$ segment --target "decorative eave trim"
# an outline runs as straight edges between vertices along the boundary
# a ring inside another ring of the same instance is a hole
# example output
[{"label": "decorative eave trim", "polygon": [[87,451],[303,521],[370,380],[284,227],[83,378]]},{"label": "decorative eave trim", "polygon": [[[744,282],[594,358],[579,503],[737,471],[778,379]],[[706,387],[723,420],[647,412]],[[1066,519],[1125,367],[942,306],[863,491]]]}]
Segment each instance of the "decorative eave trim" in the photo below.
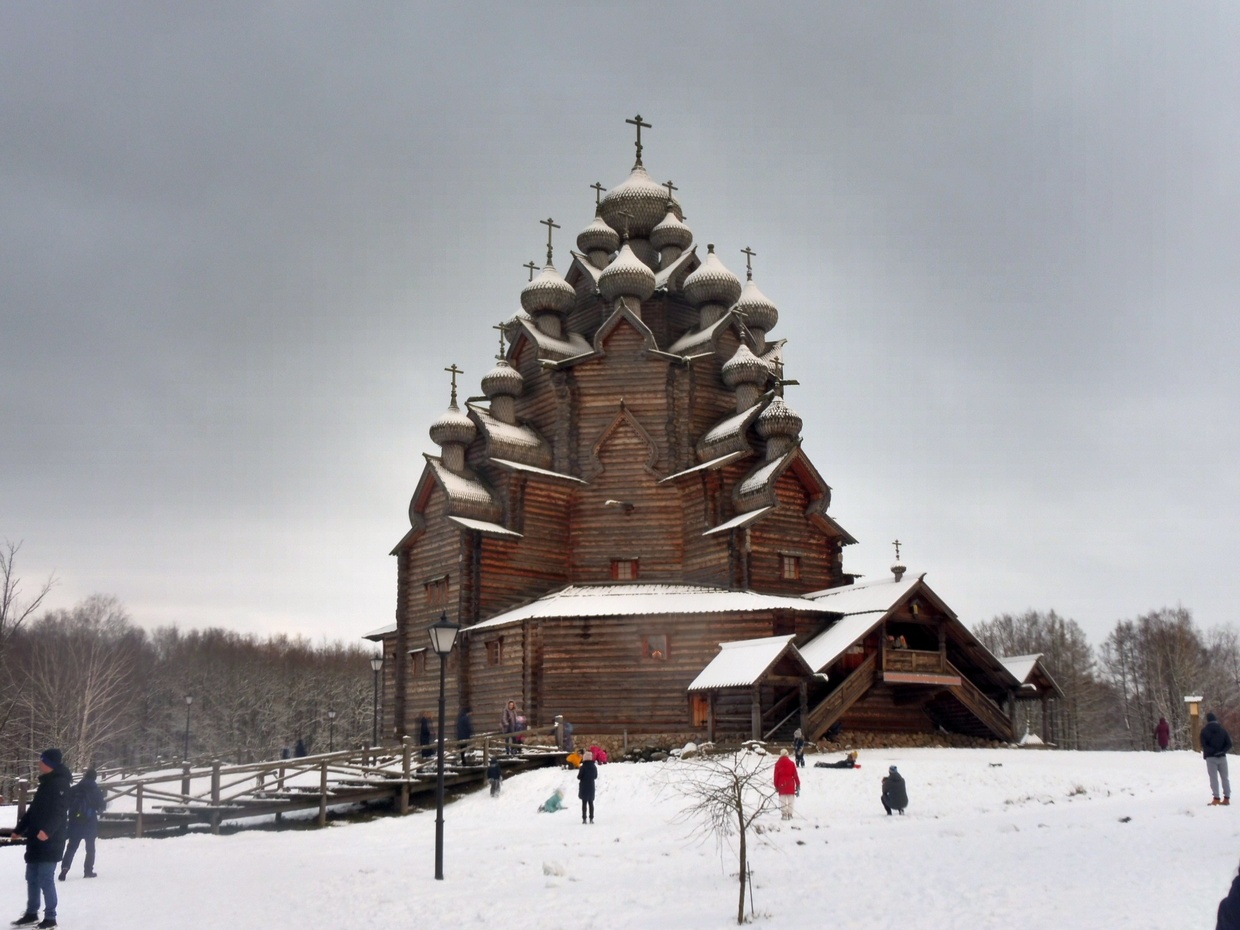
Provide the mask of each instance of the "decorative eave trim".
[{"label": "decorative eave trim", "polygon": [[688,469],[673,474],[661,479],[660,484],[678,479],[703,471],[720,468],[746,455],[746,451],[734,451]]},{"label": "decorative eave trim", "polygon": [[740,514],[725,522],[702,533],[704,537],[720,534],[751,525],[773,512],[776,508],[774,505]]},{"label": "decorative eave trim", "polygon": [[639,437],[649,450],[649,454],[643,466],[646,471],[654,476],[659,477],[654,467],[658,458],[658,447],[649,433],[637,420],[628,409],[622,397],[619,403],[620,409],[616,416],[602,431],[591,447],[590,456],[591,463],[595,476],[603,473],[605,469],[599,456],[599,452],[609,438],[623,423],[627,423],[638,433]]},{"label": "decorative eave trim", "polygon": [[603,344],[606,339],[622,321],[627,321],[643,339],[644,349],[647,353],[660,352],[653,333],[640,317],[630,309],[622,298],[618,298],[612,312],[596,331],[593,340],[593,349],[596,356],[601,357],[607,354]]}]

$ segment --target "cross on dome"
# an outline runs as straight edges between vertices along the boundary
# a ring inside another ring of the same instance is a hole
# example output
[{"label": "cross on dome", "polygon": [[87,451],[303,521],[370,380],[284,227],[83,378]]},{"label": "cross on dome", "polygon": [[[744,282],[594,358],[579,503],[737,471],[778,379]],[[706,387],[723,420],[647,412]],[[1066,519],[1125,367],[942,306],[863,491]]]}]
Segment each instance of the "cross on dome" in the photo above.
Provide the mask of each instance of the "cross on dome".
[{"label": "cross on dome", "polygon": [[893,543],[895,549],[895,553],[896,561],[899,562],[900,556],[900,549],[901,543],[897,538]]},{"label": "cross on dome", "polygon": [[641,132],[641,128],[653,128],[651,124],[643,122],[641,115],[639,114],[632,119],[626,119],[625,122],[636,127],[636,165],[642,165],[642,155]]},{"label": "cross on dome", "polygon": [[534,261],[531,260],[522,266],[525,267],[529,270],[529,276],[528,280],[532,281],[533,276],[538,267]]},{"label": "cross on dome", "polygon": [[664,182],[662,186],[666,187],[668,190],[668,197],[669,203],[674,200],[674,196],[673,192],[680,189],[674,185],[673,181],[669,180]]},{"label": "cross on dome", "polygon": [[600,205],[601,199],[601,194],[607,190],[607,189],[600,184],[602,183],[597,181],[593,184],[589,186],[596,191],[596,208]]},{"label": "cross on dome", "polygon": [[500,323],[492,326],[492,328],[499,331],[499,354],[495,357],[502,361],[505,357],[505,333],[504,324]]},{"label": "cross on dome", "polygon": [[746,255],[746,260],[747,280],[752,280],[752,258],[758,254],[749,247],[747,246],[740,251]]},{"label": "cross on dome", "polygon": [[457,375],[465,373],[463,369],[459,369],[455,362],[450,367],[443,370],[451,373],[451,404],[456,406],[457,400],[457,388],[456,379]]},{"label": "cross on dome", "polygon": [[552,246],[552,240],[553,230],[561,228],[560,224],[555,223],[553,219],[549,217],[548,219],[539,221],[542,224],[548,226],[547,257],[547,264],[551,264],[553,251]]}]

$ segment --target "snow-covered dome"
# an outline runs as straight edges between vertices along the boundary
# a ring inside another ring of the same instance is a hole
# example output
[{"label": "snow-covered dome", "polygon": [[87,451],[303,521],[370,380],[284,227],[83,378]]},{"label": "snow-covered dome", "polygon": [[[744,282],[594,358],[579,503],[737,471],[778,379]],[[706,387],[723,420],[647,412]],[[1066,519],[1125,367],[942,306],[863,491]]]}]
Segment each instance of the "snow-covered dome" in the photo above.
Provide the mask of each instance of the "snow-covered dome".
[{"label": "snow-covered dome", "polygon": [[572,307],[576,297],[575,289],[560,275],[549,261],[541,272],[521,290],[521,305],[528,313],[549,312],[564,313]]},{"label": "snow-covered dome", "polygon": [[684,296],[697,308],[707,304],[719,304],[727,308],[736,302],[742,291],[739,279],[726,268],[714,253],[714,244],[708,244],[708,253],[702,265],[686,278],[683,287]]},{"label": "snow-covered dome", "polygon": [[610,302],[621,296],[631,296],[643,301],[650,297],[655,289],[655,276],[651,270],[633,251],[630,244],[626,242],[621,248],[619,254],[599,276],[598,287],[604,299]]},{"label": "snow-covered dome", "polygon": [[604,251],[609,254],[616,251],[620,245],[620,237],[616,230],[605,222],[601,215],[601,210],[597,210],[593,221],[579,233],[576,240],[578,247],[582,252],[589,253],[593,251]]},{"label": "snow-covered dome", "polygon": [[785,403],[782,397],[776,396],[767,407],[759,416],[755,425],[757,432],[765,439],[776,437],[793,438],[800,434],[803,423],[803,419]]},{"label": "snow-covered dome", "polygon": [[524,386],[524,380],[521,374],[517,371],[504,359],[500,359],[495,367],[482,378],[481,386],[484,394],[490,399],[500,396],[519,396]]},{"label": "snow-covered dome", "polygon": [[734,389],[741,384],[764,384],[771,373],[770,367],[753,353],[746,344],[741,344],[732,358],[723,365],[721,371],[722,379],[727,386]]},{"label": "snow-covered dome", "polygon": [[665,216],[669,189],[653,181],[641,164],[636,164],[625,181],[608,191],[601,201],[600,208],[603,220],[615,230],[626,231],[630,237],[647,238],[653,229]]},{"label": "snow-covered dome", "polygon": [[438,418],[431,426],[429,431],[431,439],[438,445],[442,447],[451,443],[459,443],[463,445],[467,445],[472,442],[477,433],[477,428],[471,419],[459,409],[454,396],[447,411]]},{"label": "snow-covered dome", "polygon": [[774,328],[778,320],[778,311],[776,307],[759,289],[752,279],[748,278],[736,303],[735,308],[743,313],[747,325],[765,333]]},{"label": "snow-covered dome", "polygon": [[662,251],[668,246],[672,246],[682,251],[690,246],[693,240],[693,234],[689,227],[682,222],[680,218],[674,210],[669,209],[661,222],[652,230],[649,238],[652,245],[655,249]]}]

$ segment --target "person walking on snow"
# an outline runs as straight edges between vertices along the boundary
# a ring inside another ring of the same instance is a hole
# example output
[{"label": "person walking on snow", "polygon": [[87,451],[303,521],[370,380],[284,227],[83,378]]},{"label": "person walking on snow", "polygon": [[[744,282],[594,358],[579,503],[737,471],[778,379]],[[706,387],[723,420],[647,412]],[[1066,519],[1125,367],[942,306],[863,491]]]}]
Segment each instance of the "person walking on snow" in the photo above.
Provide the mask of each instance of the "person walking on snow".
[{"label": "person walking on snow", "polygon": [[97,774],[95,768],[88,768],[78,783],[70,789],[68,807],[68,828],[69,844],[61,865],[59,880],[65,881],[79,845],[85,841],[84,877],[89,878],[97,877],[94,867],[99,826],[98,815],[107,808],[104,795],[97,783]]},{"label": "person walking on snow", "polygon": [[594,807],[596,783],[598,775],[598,769],[592,752],[587,751],[584,755],[582,763],[577,776],[579,783],[579,797],[582,807],[582,823],[590,823],[594,822]]},{"label": "person walking on snow", "polygon": [[501,791],[503,776],[502,768],[500,763],[498,757],[493,756],[490,761],[487,771],[487,775],[490,786],[491,797],[498,797]]},{"label": "person walking on snow", "polygon": [[[1227,754],[1232,750],[1232,741],[1228,732],[1218,721],[1217,715],[1210,711],[1206,716],[1207,722],[1200,734],[1202,753],[1206,763],[1212,792],[1211,805],[1230,805],[1230,786],[1228,773]],[[1219,783],[1220,775],[1222,782],[1222,800],[1220,800]]]},{"label": "person walking on snow", "polygon": [[806,742],[803,736],[802,730],[799,728],[794,731],[793,747],[796,765],[798,768],[805,767],[805,760],[804,755]]},{"label": "person walking on snow", "polygon": [[[33,799],[25,814],[18,822],[12,834],[12,841],[26,840],[26,876],[28,899],[25,913],[11,924],[18,927],[37,925],[40,929],[57,927],[56,917],[58,900],[55,884],[56,865],[62,857],[67,835],[68,796],[72,779],[71,771],[64,765],[61,750],[50,747],[40,755],[38,785]],[[41,895],[44,907],[44,919],[39,921],[37,913]]]},{"label": "person walking on snow", "polygon": [[792,820],[795,798],[800,789],[800,781],[796,765],[786,750],[782,750],[774,768],[774,784],[779,797],[781,809],[781,820]]},{"label": "person walking on snow", "polygon": [[908,803],[908,797],[905,783],[902,777],[898,772],[896,765],[891,765],[887,776],[882,779],[881,787],[882,789],[881,800],[888,816],[892,814],[893,808],[903,815]]},{"label": "person walking on snow", "polygon": [[1155,730],[1155,738],[1160,751],[1167,751],[1170,739],[1170,727],[1164,716],[1160,718]]}]

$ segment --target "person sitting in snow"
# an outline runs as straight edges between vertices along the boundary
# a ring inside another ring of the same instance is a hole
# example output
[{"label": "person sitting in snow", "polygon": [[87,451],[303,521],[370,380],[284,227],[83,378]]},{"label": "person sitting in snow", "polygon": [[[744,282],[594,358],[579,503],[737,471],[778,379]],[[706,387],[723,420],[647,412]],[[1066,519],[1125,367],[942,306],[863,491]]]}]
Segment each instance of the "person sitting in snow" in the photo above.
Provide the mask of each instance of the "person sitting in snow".
[{"label": "person sitting in snow", "polygon": [[908,797],[904,780],[897,770],[896,765],[891,765],[887,776],[882,779],[881,785],[882,789],[881,800],[888,816],[892,814],[893,809],[903,815],[908,803]]},{"label": "person sitting in snow", "polygon": [[557,787],[553,793],[538,809],[539,812],[555,812],[564,809],[563,791]]}]

